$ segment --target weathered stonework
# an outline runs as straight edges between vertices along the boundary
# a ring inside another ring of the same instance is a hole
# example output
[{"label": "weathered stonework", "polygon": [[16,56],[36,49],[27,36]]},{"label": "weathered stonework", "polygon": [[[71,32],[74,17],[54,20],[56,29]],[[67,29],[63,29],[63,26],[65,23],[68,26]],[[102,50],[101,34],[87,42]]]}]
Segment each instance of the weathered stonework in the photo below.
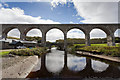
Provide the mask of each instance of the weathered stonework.
[{"label": "weathered stonework", "polygon": [[2,38],[5,38],[6,40],[7,34],[8,32],[13,29],[16,28],[20,31],[21,35],[20,36],[21,40],[25,40],[26,35],[29,30],[30,32],[30,30],[35,28],[39,29],[42,33],[42,43],[45,47],[46,43],[46,33],[50,30],[54,28],[56,28],[62,31],[64,35],[64,41],[65,39],[64,44],[64,48],[66,48],[67,44],[67,32],[72,29],[75,28],[79,29],[84,32],[85,36],[86,46],[90,46],[90,34],[91,30],[94,30],[92,29],[97,28],[103,30],[107,35],[107,40],[108,46],[115,46],[115,41],[114,32],[119,28],[120,28],[119,24],[2,24]]}]

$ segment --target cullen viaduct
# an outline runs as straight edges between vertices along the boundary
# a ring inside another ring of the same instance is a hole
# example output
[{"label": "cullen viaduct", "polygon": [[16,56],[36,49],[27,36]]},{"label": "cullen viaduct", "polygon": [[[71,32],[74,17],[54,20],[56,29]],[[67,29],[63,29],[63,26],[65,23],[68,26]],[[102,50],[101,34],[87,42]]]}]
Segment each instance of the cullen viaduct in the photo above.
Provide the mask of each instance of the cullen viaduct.
[{"label": "cullen viaduct", "polygon": [[86,46],[90,46],[90,33],[92,29],[97,28],[102,30],[106,33],[107,37],[107,42],[108,46],[115,46],[115,39],[114,34],[117,29],[120,29],[120,26],[117,24],[1,24],[0,27],[2,27],[2,32],[1,30],[2,38],[6,38],[5,39],[7,38],[7,33],[11,30],[15,28],[17,28],[20,32],[20,38],[21,40],[25,40],[27,32],[31,30],[32,29],[36,29],[36,28],[40,30],[42,33],[42,44],[45,48],[46,44],[46,33],[50,30],[54,28],[56,28],[62,31],[64,35],[64,48],[66,48],[67,44],[67,32],[72,29],[76,28],[79,29],[84,32],[85,36],[85,42]]}]

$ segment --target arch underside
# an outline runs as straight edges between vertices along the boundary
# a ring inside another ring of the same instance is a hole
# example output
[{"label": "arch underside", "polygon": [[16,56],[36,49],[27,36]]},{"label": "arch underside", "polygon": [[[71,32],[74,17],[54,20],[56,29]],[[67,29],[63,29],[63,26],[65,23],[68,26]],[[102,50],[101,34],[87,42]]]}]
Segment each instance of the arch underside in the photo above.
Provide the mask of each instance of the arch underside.
[{"label": "arch underside", "polygon": [[110,44],[113,43],[114,43],[114,36],[110,34],[115,34],[113,33],[114,29],[112,31],[112,26],[114,27],[119,25],[115,24],[110,26],[110,24],[103,24],[99,25],[95,24],[96,25],[92,24],[75,24],[77,25],[73,24],[44,24],[46,25],[42,24],[35,24],[37,25],[33,24],[29,24],[31,25],[25,24],[11,24],[13,25],[7,24],[2,24],[2,27],[4,27],[2,34],[3,32],[3,36],[4,36],[11,30],[15,28],[17,28],[23,36],[23,38],[24,38],[28,31],[32,30],[33,29],[38,29],[42,32],[43,36],[41,36],[45,38],[41,38],[43,39],[42,40],[45,44],[46,39],[45,39],[46,34],[49,30],[56,29],[57,29],[63,32],[64,36],[64,41],[65,39],[68,31],[69,31],[73,29],[78,29],[84,33],[85,35],[85,40],[89,42],[89,43],[86,43],[88,44],[90,43],[89,41],[90,37],[89,38],[89,33],[94,29],[100,29],[104,31],[107,35],[108,37],[109,35],[109,40]]}]

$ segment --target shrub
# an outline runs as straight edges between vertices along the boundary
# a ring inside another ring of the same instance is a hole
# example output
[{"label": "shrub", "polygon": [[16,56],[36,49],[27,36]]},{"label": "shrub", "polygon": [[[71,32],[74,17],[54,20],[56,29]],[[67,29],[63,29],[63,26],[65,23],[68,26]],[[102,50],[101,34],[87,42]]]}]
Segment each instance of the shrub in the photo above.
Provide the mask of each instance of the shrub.
[{"label": "shrub", "polygon": [[95,53],[95,52],[98,53],[103,53],[104,55],[108,55],[113,56],[120,57],[120,47],[116,47],[102,46],[85,46],[87,47],[77,48],[77,50],[81,50],[88,51]]},{"label": "shrub", "polygon": [[10,52],[9,54],[11,54],[21,56],[29,56],[38,55],[39,56],[43,54],[44,53],[46,53],[46,48],[39,47],[39,48],[26,49],[20,50],[15,50]]}]

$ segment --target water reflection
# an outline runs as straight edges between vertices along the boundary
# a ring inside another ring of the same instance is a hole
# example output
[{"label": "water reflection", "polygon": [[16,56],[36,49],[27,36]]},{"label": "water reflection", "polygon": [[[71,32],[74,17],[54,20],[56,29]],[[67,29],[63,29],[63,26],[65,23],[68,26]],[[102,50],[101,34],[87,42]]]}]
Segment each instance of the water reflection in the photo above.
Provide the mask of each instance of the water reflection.
[{"label": "water reflection", "polygon": [[52,48],[51,53],[48,53],[44,55],[42,55],[37,66],[36,66],[28,76],[27,78],[53,78],[58,77],[62,78],[66,77],[68,78],[72,77],[76,78],[75,77],[79,78],[82,77],[80,78],[93,77],[115,77],[120,78],[120,67],[114,65],[114,66],[110,64],[107,64],[103,62],[91,59],[87,57],[83,57],[70,54],[66,53],[67,52],[57,50],[54,48]]},{"label": "water reflection", "polygon": [[120,67],[117,68],[120,70]]},{"label": "water reflection", "polygon": [[75,71],[79,71],[83,70],[86,66],[86,58],[84,57],[79,57],[74,55],[68,54],[68,64],[67,65],[70,70]]},{"label": "water reflection", "polygon": [[106,70],[107,69],[109,65],[103,62],[98,61],[94,60],[92,60],[92,69],[97,72],[101,72]]},{"label": "water reflection", "polygon": [[[64,66],[64,52],[62,51],[54,50],[57,48],[52,48],[51,53],[46,55],[46,67],[49,72],[55,73],[59,73],[62,69]],[[57,53],[56,54],[56,52],[57,52]]]}]

